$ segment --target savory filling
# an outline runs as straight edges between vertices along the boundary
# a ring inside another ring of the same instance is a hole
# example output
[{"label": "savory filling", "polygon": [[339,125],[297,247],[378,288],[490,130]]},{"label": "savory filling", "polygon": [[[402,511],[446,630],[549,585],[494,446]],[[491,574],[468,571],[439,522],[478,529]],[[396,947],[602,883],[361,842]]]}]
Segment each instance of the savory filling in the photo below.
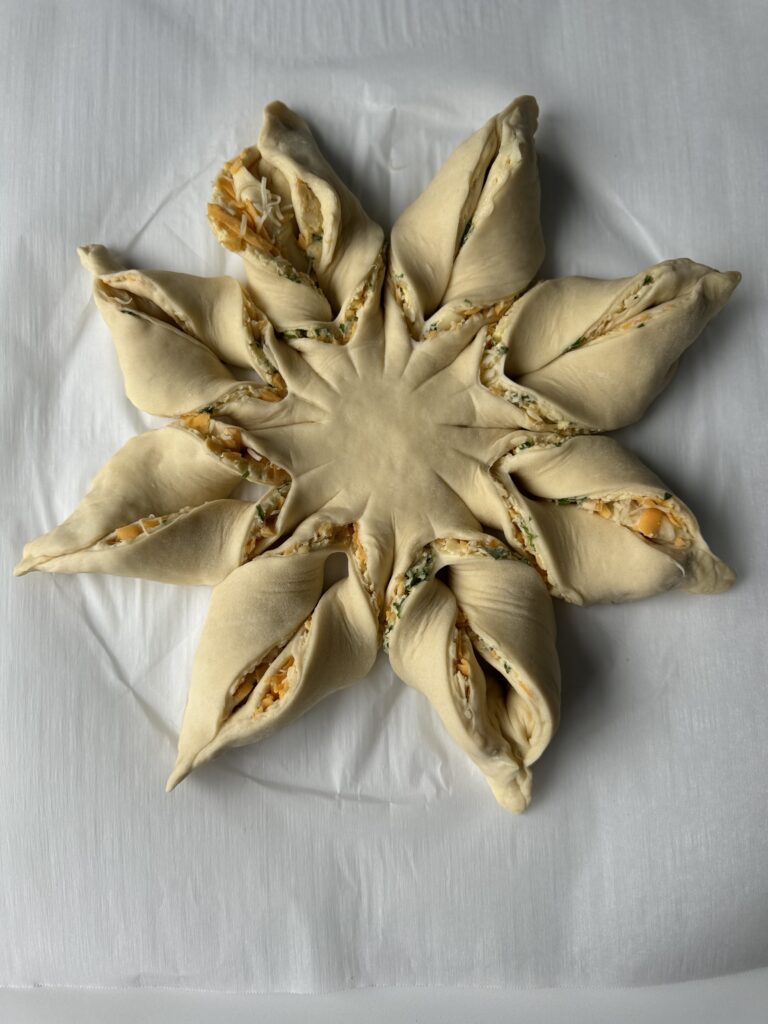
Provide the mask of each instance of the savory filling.
[{"label": "savory filling", "polygon": [[458,556],[462,557],[469,556],[486,556],[497,560],[510,559],[512,555],[508,548],[500,541],[492,537],[485,537],[481,539],[445,538],[439,538],[433,541],[433,548],[440,554],[453,557]]},{"label": "savory filling", "polygon": [[208,216],[222,244],[233,252],[241,252],[245,249],[271,261],[278,275],[295,282],[317,286],[313,267],[322,254],[323,234],[323,219],[319,201],[308,185],[299,178],[294,187],[297,211],[290,201],[290,188],[283,176],[263,162],[255,148],[250,148],[225,164],[215,181],[212,201],[208,207]]},{"label": "savory filling", "polygon": [[418,585],[433,578],[437,569],[436,559],[443,555],[447,560],[458,557],[487,557],[495,560],[510,559],[514,556],[507,546],[493,537],[487,536],[480,538],[438,538],[424,547],[410,567],[394,579],[392,597],[387,606],[384,615],[383,643],[387,648],[394,627],[401,616],[405,602]]},{"label": "savory filling", "polygon": [[162,516],[150,514],[132,523],[118,527],[100,541],[95,547],[105,545],[110,547],[124,544],[135,540],[140,537],[146,536],[159,527],[173,521],[187,509],[177,512]]},{"label": "savory filling", "polygon": [[522,411],[536,430],[556,428],[559,432],[566,435],[584,431],[577,424],[562,418],[561,414],[542,397],[523,389],[505,374],[505,358],[509,348],[494,331],[488,335],[480,367],[480,382],[489,391]]},{"label": "savory filling", "polygon": [[454,679],[463,709],[464,717],[469,720],[473,718],[471,675],[471,666],[472,646],[467,631],[467,620],[463,613],[459,611],[449,653],[452,661],[454,673]]},{"label": "savory filling", "polygon": [[630,498],[598,499],[582,497],[558,499],[559,505],[574,505],[631,530],[650,542],[667,549],[675,556],[690,548],[692,542],[690,532],[685,522],[671,502],[672,494],[667,492],[662,496],[641,496]]},{"label": "savory filling", "polygon": [[651,317],[656,307],[649,307],[645,293],[647,288],[655,281],[653,275],[647,273],[642,280],[638,280],[631,285],[629,291],[581,336],[565,348],[563,352],[569,352],[582,347],[612,331],[643,328]]},{"label": "savory filling", "polygon": [[384,249],[379,252],[373,266],[365,278],[357,288],[352,297],[345,307],[338,325],[338,329],[343,343],[348,342],[354,335],[357,329],[359,313],[369,299],[374,289],[378,290],[383,270]]},{"label": "savory filling", "polygon": [[[311,614],[304,622],[295,636],[271,648],[258,663],[235,680],[230,686],[224,708],[224,718],[230,717],[247,703],[256,689],[262,681],[270,668],[286,649],[290,645],[301,645],[306,641],[311,625]],[[255,718],[263,714],[283,700],[297,680],[298,668],[294,654],[288,654],[269,676],[265,687],[251,713],[251,717]]]},{"label": "savory filling", "polygon": [[363,584],[368,594],[375,612],[378,617],[380,602],[380,596],[377,592],[373,581],[368,572],[368,556],[366,550],[361,541],[358,524],[354,523],[351,528],[350,551],[356,563]]},{"label": "savory filling", "polygon": [[416,313],[413,301],[403,272],[391,272],[389,280],[396,301],[403,315],[410,334],[412,338],[416,338],[418,334],[415,323]]},{"label": "savory filling", "polygon": [[435,570],[435,552],[431,543],[423,548],[414,562],[405,572],[397,576],[394,581],[393,596],[386,608],[383,635],[383,644],[387,647],[393,629],[401,614],[403,606],[407,598],[419,584],[433,578]]},{"label": "savory filling", "polygon": [[[102,292],[121,307],[121,311],[126,314],[146,316],[160,322],[169,324],[194,338],[198,337],[193,325],[181,310],[165,308],[147,297],[119,285],[129,286],[135,282],[141,287],[145,287],[136,271],[127,271],[122,274],[112,276],[108,281],[100,280],[96,285]],[[255,367],[262,378],[274,391],[265,388],[263,393],[256,393],[256,397],[269,401],[277,401],[286,394],[287,389],[283,378],[268,358],[264,350],[263,333],[267,324],[245,289],[241,289],[243,304],[243,323],[247,330],[247,341]]]},{"label": "savory filling", "polygon": [[268,326],[268,321],[263,318],[258,308],[246,291],[242,288],[243,302],[243,321],[248,333],[248,343],[253,363],[257,371],[264,381],[272,387],[277,394],[271,399],[265,394],[259,394],[258,397],[275,401],[284,396],[287,392],[286,384],[282,376],[268,358],[264,348],[264,334]]},{"label": "savory filling", "polygon": [[243,478],[254,482],[272,484],[281,484],[291,481],[288,473],[248,446],[244,440],[240,428],[214,420],[208,411],[183,415],[180,419],[182,426],[205,440],[206,447],[213,454],[238,471]]},{"label": "savory filling", "polygon": [[299,208],[298,213],[300,217],[302,226],[297,238],[298,246],[306,253],[308,264],[307,271],[311,271],[313,264],[319,260],[322,254],[323,234],[323,218],[320,203],[317,197],[304,180],[298,179],[296,183],[296,200]]},{"label": "savory filling", "polygon": [[[208,206],[208,217],[219,230],[219,236],[228,249],[238,252],[247,247],[266,256],[280,257],[282,253],[276,240],[289,212],[282,204],[280,197],[270,190],[266,176],[256,177],[253,172],[258,173],[258,157],[248,167],[245,161],[251,153],[247,149],[236,158],[226,163],[215,180],[212,201]],[[237,188],[235,176],[243,178],[242,171],[246,171],[247,183]]]},{"label": "savory filling", "polygon": [[264,713],[287,693],[289,672],[295,661],[294,657],[289,655],[282,666],[271,676],[266,690],[253,712],[253,718]]},{"label": "savory filling", "polygon": [[306,554],[311,551],[323,549],[332,546],[347,546],[352,536],[353,527],[349,524],[340,525],[331,521],[320,522],[311,538],[298,542],[278,553],[283,556],[291,556],[297,554]]},{"label": "savory filling", "polygon": [[243,550],[243,562],[249,561],[262,551],[266,542],[277,534],[277,520],[290,488],[290,483],[284,483],[266,493],[255,506],[256,515]]},{"label": "savory filling", "polygon": [[496,325],[511,303],[508,298],[486,306],[475,304],[468,298],[459,303],[451,303],[443,309],[425,325],[423,336],[427,340],[439,331],[449,331],[461,328],[468,320],[476,318],[481,319],[490,325]]}]

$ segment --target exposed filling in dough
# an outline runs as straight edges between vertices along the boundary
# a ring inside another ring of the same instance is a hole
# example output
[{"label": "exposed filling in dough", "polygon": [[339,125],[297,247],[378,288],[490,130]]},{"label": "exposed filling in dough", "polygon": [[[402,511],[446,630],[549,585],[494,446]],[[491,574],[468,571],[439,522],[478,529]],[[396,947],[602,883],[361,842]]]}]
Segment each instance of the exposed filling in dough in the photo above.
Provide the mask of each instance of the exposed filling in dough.
[{"label": "exposed filling in dough", "polygon": [[357,330],[360,312],[374,292],[378,294],[384,266],[383,251],[378,254],[373,266],[356,290],[333,324],[317,324],[305,327],[295,328],[280,331],[280,336],[285,340],[308,338],[331,344],[347,344],[354,336]]},{"label": "exposed filling in dough", "polygon": [[425,325],[423,337],[427,340],[439,333],[460,329],[468,320],[475,318],[495,327],[501,317],[509,308],[514,299],[509,298],[484,306],[473,303],[469,298],[457,303],[451,303],[428,321]]},{"label": "exposed filling in dough", "polygon": [[[463,610],[459,609],[454,632],[449,651],[453,666],[456,691],[465,718],[471,722],[477,713],[474,705],[477,695],[471,681],[471,656],[475,655],[485,680],[486,715],[493,716],[491,691],[495,687],[499,688],[499,699],[506,704],[504,696],[510,684],[518,694],[523,694],[532,705],[535,701],[535,694],[496,646],[473,631],[470,626]],[[515,742],[522,751],[529,747],[536,730],[536,719],[531,706],[521,699],[516,708],[516,714],[508,720]]]},{"label": "exposed filling in dough", "polygon": [[432,542],[433,549],[439,554],[451,556],[487,556],[496,560],[509,559],[512,555],[508,548],[500,541],[493,537],[488,536],[481,540],[474,538],[470,539],[462,538],[438,538]]},{"label": "exposed filling in dough", "polygon": [[381,596],[377,591],[373,581],[369,574],[368,554],[361,540],[358,522],[354,523],[351,528],[350,551],[356,563],[361,579],[371,601],[373,609],[378,617],[381,600]]},{"label": "exposed filling in dough", "polygon": [[541,397],[523,389],[505,375],[505,358],[509,349],[497,333],[489,330],[480,366],[480,382],[493,394],[503,399],[521,410],[530,421],[533,429],[550,429],[555,428],[561,433],[566,435],[583,431],[578,425],[562,418],[558,411]]},{"label": "exposed filling in dough", "polygon": [[323,217],[319,200],[309,186],[301,179],[296,180],[296,199],[298,206],[298,213],[302,226],[297,238],[298,247],[306,253],[309,273],[315,262],[319,260],[322,254],[323,236]]},{"label": "exposed filling in dough", "polygon": [[368,555],[360,537],[359,527],[357,523],[339,524],[329,521],[320,523],[311,537],[286,548],[278,553],[283,556],[290,556],[333,547],[348,551],[355,563],[361,581],[368,595],[375,613],[378,617],[381,598],[368,571]]},{"label": "exposed filling in dough", "polygon": [[92,548],[111,547],[126,544],[148,535],[159,527],[164,525],[176,519],[189,509],[182,509],[181,511],[161,516],[150,514],[131,523],[118,527],[96,544]]},{"label": "exposed filling in dough", "polygon": [[397,576],[394,582],[393,596],[386,609],[383,636],[383,642],[386,649],[392,631],[401,614],[403,606],[407,598],[419,584],[433,578],[435,571],[435,552],[431,544],[424,547],[410,567],[403,573]]},{"label": "exposed filling in dough", "polygon": [[454,632],[449,648],[449,656],[453,665],[454,681],[464,717],[468,720],[472,719],[474,715],[472,704],[471,666],[472,646],[467,631],[467,620],[462,611],[458,615]]},{"label": "exposed filling in dough", "polygon": [[214,420],[206,411],[182,416],[179,421],[184,428],[204,439],[208,450],[240,473],[243,478],[261,483],[280,484],[291,481],[288,473],[248,446],[244,440],[240,428]]},{"label": "exposed filling in dough", "polygon": [[280,172],[264,163],[255,147],[250,147],[224,166],[215,181],[212,201],[208,206],[208,215],[222,244],[233,252],[248,250],[250,254],[269,261],[278,275],[294,282],[317,287],[314,265],[321,257],[323,241],[323,219],[319,201],[307,184],[300,179],[295,183],[296,198],[299,208],[295,210],[290,200],[290,187]]},{"label": "exposed filling in dough", "polygon": [[[171,307],[168,298],[157,291],[158,298],[162,297],[166,305],[161,306],[152,299],[129,290],[132,283],[142,288],[148,287],[146,279],[142,280],[137,272],[129,270],[105,280],[100,280],[97,287],[120,306],[123,313],[131,315],[145,316],[174,327],[200,341],[194,326],[180,309]],[[261,377],[274,391],[263,389],[264,394],[251,388],[249,394],[265,400],[277,401],[287,393],[285,381],[267,356],[264,348],[263,335],[268,323],[262,316],[250,296],[241,287],[243,323],[247,330],[247,341],[254,364]]]},{"label": "exposed filling in dough", "polygon": [[245,544],[243,554],[243,562],[247,562],[260,553],[266,543],[264,542],[277,535],[277,520],[290,488],[290,483],[284,483],[266,493],[255,506],[256,516]]},{"label": "exposed filling in dough", "polygon": [[324,549],[332,546],[345,547],[350,543],[353,528],[351,524],[339,524],[329,520],[319,523],[311,537],[288,546],[278,553],[285,557],[301,554],[306,554],[312,551]]},{"label": "exposed filling in dough", "polygon": [[566,347],[563,352],[568,352],[584,346],[616,330],[625,331],[644,327],[653,314],[655,307],[648,307],[646,298],[640,298],[647,294],[647,289],[654,281],[653,274],[646,274],[643,278],[632,283],[627,293],[614,305],[580,337]]},{"label": "exposed filling in dough", "polygon": [[670,501],[672,495],[668,491],[662,496],[644,496],[598,499],[582,497],[558,499],[557,503],[561,505],[574,505],[631,530],[650,542],[666,549],[675,559],[692,546],[692,540],[688,526]]},{"label": "exposed filling in dough", "polygon": [[392,598],[386,608],[384,616],[383,644],[387,647],[393,629],[401,615],[406,600],[418,585],[434,577],[437,570],[437,559],[441,556],[452,559],[457,557],[489,557],[495,560],[509,559],[515,556],[501,541],[489,536],[481,538],[438,538],[423,548],[409,568],[395,578]]},{"label": "exposed filling in dough", "polygon": [[[278,393],[274,400],[287,394],[287,387],[286,382],[267,356],[264,346],[264,335],[268,328],[269,324],[246,291],[242,288],[243,300],[243,320],[248,332],[248,343],[253,363],[260,376]],[[270,400],[268,396],[260,393],[258,397]]]},{"label": "exposed filling in dough", "polygon": [[[299,672],[295,654],[305,644],[311,627],[312,616],[310,615],[301,626],[295,635],[274,646],[254,665],[234,681],[230,686],[224,708],[224,719],[230,717],[247,703],[260,683],[265,682],[263,690],[251,712],[251,717],[256,718],[278,705],[285,697],[298,680]],[[289,653],[280,660],[290,645],[295,653]],[[269,672],[270,666],[275,666],[273,671]]]},{"label": "exposed filling in dough", "polygon": [[[222,240],[231,250],[236,252],[248,247],[267,256],[278,257],[282,255],[279,244],[284,228],[295,228],[295,221],[288,203],[283,204],[279,195],[271,190],[267,176],[259,173],[259,157],[253,150],[245,150],[238,157],[225,163],[214,183],[213,201],[208,205],[208,216],[221,231]],[[241,180],[236,183],[236,175]]]}]

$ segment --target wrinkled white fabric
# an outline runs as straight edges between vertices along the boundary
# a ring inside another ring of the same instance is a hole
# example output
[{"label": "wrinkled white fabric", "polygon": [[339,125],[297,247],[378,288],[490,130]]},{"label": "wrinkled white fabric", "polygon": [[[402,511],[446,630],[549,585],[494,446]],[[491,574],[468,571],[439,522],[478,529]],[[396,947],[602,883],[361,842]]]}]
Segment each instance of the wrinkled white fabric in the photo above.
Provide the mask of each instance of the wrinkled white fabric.
[{"label": "wrinkled white fabric", "polygon": [[[538,986],[642,984],[723,973],[766,964],[765,635],[759,623],[766,564],[765,292],[762,61],[768,19],[761,4],[485,4],[327,3],[316,8],[286,0],[258,5],[112,6],[3,4],[4,153],[0,247],[4,299],[2,606],[5,646],[0,687],[0,984],[137,984],[304,991],[396,983]],[[101,576],[9,578],[20,545],[70,513],[99,465],[138,431],[161,425],[125,399],[118,363],[74,249],[98,238],[139,266],[242,277],[237,258],[222,253],[204,218],[211,180],[224,160],[257,134],[264,102],[280,96],[311,122],[332,162],[374,219],[388,229],[459,141],[517,94],[537,95],[546,276],[631,277],[639,268],[682,255],[745,275],[736,296],[687,354],[670,388],[621,439],[695,510],[706,538],[740,578],[728,595],[696,599],[680,592],[623,607],[557,608],[564,691],[560,732],[537,770],[537,801],[522,820],[497,810],[480,775],[451,744],[423,696],[398,684],[380,659],[366,683],[337,695],[258,747],[232,752],[169,799],[161,793],[209,596],[208,591]]]}]

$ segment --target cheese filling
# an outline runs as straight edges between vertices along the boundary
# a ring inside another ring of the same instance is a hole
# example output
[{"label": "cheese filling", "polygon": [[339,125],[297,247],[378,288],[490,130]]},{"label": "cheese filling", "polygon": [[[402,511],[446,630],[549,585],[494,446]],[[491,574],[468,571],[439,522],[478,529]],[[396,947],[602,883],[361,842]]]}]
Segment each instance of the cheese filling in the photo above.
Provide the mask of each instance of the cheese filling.
[{"label": "cheese filling", "polygon": [[422,548],[414,561],[408,569],[394,578],[391,598],[385,609],[383,636],[384,648],[388,647],[392,632],[402,613],[405,602],[419,584],[434,578],[441,560],[447,564],[459,557],[484,557],[496,560],[510,559],[516,556],[505,544],[490,535],[480,538],[438,538]]},{"label": "cheese filling", "polygon": [[574,505],[631,530],[647,541],[664,548],[676,558],[692,546],[692,538],[688,526],[670,500],[672,496],[668,491],[662,496],[642,496],[599,499],[583,497],[558,499],[557,503],[561,505]]},{"label": "cheese filling", "polygon": [[[249,711],[250,717],[255,719],[277,706],[297,683],[300,675],[296,655],[306,642],[311,626],[311,614],[301,626],[297,633],[269,649],[260,660],[235,679],[229,688],[223,710],[223,719],[229,718],[248,703],[258,688],[260,692],[257,700]],[[286,653],[290,646],[295,653]]]},{"label": "cheese filling", "polygon": [[183,428],[195,434],[204,440],[208,451],[239,472],[244,479],[254,482],[272,484],[282,484],[290,481],[290,474],[248,446],[242,435],[240,428],[214,420],[207,411],[183,415],[179,421]]},{"label": "cheese filling", "polygon": [[119,526],[99,542],[93,546],[94,550],[104,547],[112,547],[126,544],[148,535],[156,529],[173,521],[188,510],[183,508],[181,511],[161,516],[150,514],[131,523]]}]

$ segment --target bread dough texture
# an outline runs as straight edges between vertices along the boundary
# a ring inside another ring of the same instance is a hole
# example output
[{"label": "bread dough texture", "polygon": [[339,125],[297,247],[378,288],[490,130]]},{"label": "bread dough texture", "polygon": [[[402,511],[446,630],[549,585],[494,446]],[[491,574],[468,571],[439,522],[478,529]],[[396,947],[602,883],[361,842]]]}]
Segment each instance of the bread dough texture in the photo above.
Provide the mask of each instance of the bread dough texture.
[{"label": "bread dough texture", "polygon": [[[16,572],[101,572],[215,588],[196,657],[170,789],[225,748],[257,740],[301,715],[328,694],[365,676],[383,643],[399,678],[426,695],[449,734],[482,772],[501,806],[517,813],[530,802],[531,767],[557,728],[560,688],[551,595],[576,603],[630,600],[678,586],[693,593],[724,590],[734,576],[709,550],[689,509],[645,466],[603,433],[635,421],[669,380],[681,355],[730,296],[740,277],[682,259],[669,260],[620,280],[571,278],[535,282],[544,254],[534,142],[538,110],[533,98],[522,96],[465,141],[393,227],[390,244],[324,158],[304,121],[279,102],[267,106],[259,142],[223,165],[207,213],[219,241],[243,258],[247,287],[229,277],[209,278],[123,267],[102,245],[83,246],[79,257],[93,276],[95,301],[112,334],[129,398],[138,408],[173,421],[130,440],[98,473],[88,494],[66,522],[28,544]],[[346,555],[348,574],[330,586],[324,564],[335,551]],[[232,497],[243,480],[264,485],[258,502]]]}]

